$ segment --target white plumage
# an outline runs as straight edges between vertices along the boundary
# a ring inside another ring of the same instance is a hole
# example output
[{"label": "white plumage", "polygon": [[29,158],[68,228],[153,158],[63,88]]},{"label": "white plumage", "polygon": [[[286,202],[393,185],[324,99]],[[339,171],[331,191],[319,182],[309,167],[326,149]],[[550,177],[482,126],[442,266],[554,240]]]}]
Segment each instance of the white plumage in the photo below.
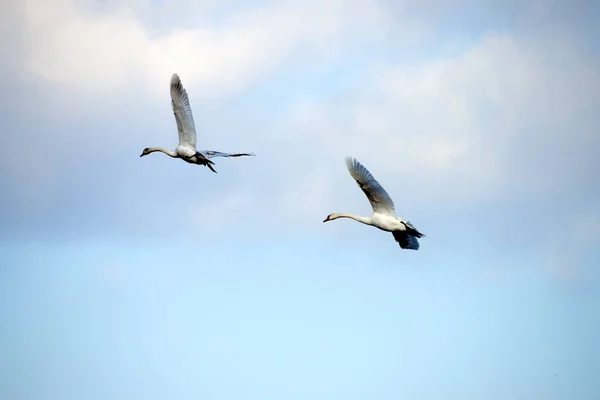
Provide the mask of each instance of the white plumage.
[{"label": "white plumage", "polygon": [[406,249],[419,250],[419,244],[418,238],[425,236],[416,229],[411,223],[396,216],[395,211],[395,206],[393,201],[385,190],[377,181],[366,168],[355,159],[347,156],[345,160],[348,171],[365,194],[372,206],[373,212],[370,217],[366,217],[345,213],[333,213],[327,216],[323,222],[331,221],[340,218],[348,218],[353,219],[364,224],[373,226],[385,231],[391,232],[401,248]]},{"label": "white plumage", "polygon": [[171,103],[177,126],[178,132],[179,143],[174,152],[173,151],[160,147],[145,148],[140,156],[141,157],[157,151],[162,152],[174,158],[180,158],[189,163],[208,166],[207,167],[216,173],[213,167],[214,163],[209,159],[216,157],[227,157],[254,156],[254,153],[226,153],[217,151],[207,150],[198,151],[196,148],[197,137],[195,125],[192,112],[187,93],[181,82],[180,78],[177,74],[173,74],[170,83],[170,87]]}]

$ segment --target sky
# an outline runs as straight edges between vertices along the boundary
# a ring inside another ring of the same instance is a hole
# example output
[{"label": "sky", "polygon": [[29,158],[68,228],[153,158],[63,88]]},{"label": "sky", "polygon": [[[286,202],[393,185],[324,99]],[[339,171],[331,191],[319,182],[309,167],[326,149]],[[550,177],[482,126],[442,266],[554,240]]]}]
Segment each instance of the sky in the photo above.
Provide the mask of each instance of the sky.
[{"label": "sky", "polygon": [[[596,176],[600,168],[600,7],[597,2],[433,0],[178,1],[162,0],[9,0],[0,4],[0,188],[0,399],[143,399],[464,399],[596,399],[600,394],[600,232],[600,189]],[[391,234],[348,220],[321,223],[332,211],[370,215],[370,204],[345,169],[344,156],[353,156],[365,165],[395,201],[397,213],[425,234],[418,251],[401,250]],[[177,147],[177,135],[168,90],[171,73],[178,73],[189,96],[197,127],[199,149],[254,153],[258,156],[215,160],[218,173],[159,154],[138,158],[145,147]]]}]

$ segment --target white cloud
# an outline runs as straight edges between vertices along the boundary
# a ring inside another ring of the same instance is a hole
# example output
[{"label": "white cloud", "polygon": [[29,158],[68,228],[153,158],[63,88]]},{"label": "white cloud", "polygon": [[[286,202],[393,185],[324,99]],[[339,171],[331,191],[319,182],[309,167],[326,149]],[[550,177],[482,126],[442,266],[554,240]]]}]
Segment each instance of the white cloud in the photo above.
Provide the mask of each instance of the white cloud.
[{"label": "white cloud", "polygon": [[39,0],[26,0],[24,18],[25,44],[27,48],[25,64],[28,70],[47,81],[54,82],[83,93],[98,95],[122,91],[122,87],[142,87],[144,91],[164,95],[164,87],[172,72],[178,72],[186,81],[186,86],[204,95],[223,96],[244,88],[276,67],[293,51],[300,49],[310,54],[326,53],[336,48],[344,32],[351,35],[360,34],[365,29],[380,27],[386,23],[385,14],[379,11],[376,4],[362,0],[355,0],[350,3],[338,1],[321,2],[275,2],[263,8],[239,11],[230,16],[222,26],[206,23],[201,19],[197,27],[176,27],[156,33],[144,25],[132,8],[124,3],[118,5],[114,11],[101,13],[80,7],[72,0],[60,0],[50,3]]},{"label": "white cloud", "polygon": [[316,102],[313,113],[303,110],[304,131],[315,133],[314,142],[322,157],[335,156],[339,164],[343,153],[352,153],[369,167],[382,172],[376,174],[384,181],[394,181],[392,175],[399,177],[415,191],[410,195],[435,202],[442,198],[449,202],[478,202],[519,191],[541,193],[557,189],[575,176],[583,174],[597,158],[591,148],[600,144],[593,127],[599,118],[590,111],[600,103],[600,70],[597,58],[585,58],[572,43],[541,43],[507,35],[486,35],[472,47],[453,57],[431,58],[411,67],[390,66],[378,70],[371,82],[364,82],[364,88],[326,103]]},{"label": "white cloud", "polygon": [[[426,46],[428,54],[411,55],[408,63],[398,41],[409,41],[429,29],[407,12],[390,12],[399,5],[365,0],[316,2],[273,2],[259,9],[247,6],[213,24],[208,17],[219,3],[167,2],[163,8],[150,7],[148,2],[115,2],[101,13],[87,2],[27,0],[22,4],[24,51],[17,51],[39,87],[53,86],[54,112],[71,115],[73,104],[88,113],[65,125],[66,116],[56,118],[67,129],[55,128],[42,133],[24,125],[19,132],[18,142],[39,139],[37,147],[28,150],[28,157],[38,160],[34,166],[14,151],[1,161],[13,175],[22,174],[37,192],[56,193],[56,164],[69,157],[84,143],[81,132],[103,146],[103,157],[110,163],[112,148],[135,144],[174,146],[176,137],[166,89],[171,72],[179,72],[189,93],[199,129],[211,119],[203,97],[232,97],[244,89],[260,87],[261,80],[276,90],[285,92],[287,87],[270,78],[291,60],[298,62],[295,80],[301,82],[321,59],[333,65],[352,58],[357,63],[336,65],[340,70],[361,69],[352,82],[330,96],[313,85],[304,92],[305,102],[298,106],[297,97],[279,105],[275,119],[270,104],[252,104],[252,127],[231,124],[205,147],[228,151],[227,145],[237,140],[238,129],[246,137],[240,149],[237,142],[232,150],[256,151],[259,157],[250,164],[243,159],[218,161],[249,172],[234,176],[252,181],[253,193],[245,197],[239,194],[245,190],[219,174],[219,197],[242,200],[217,203],[223,212],[196,216],[216,228],[244,215],[265,215],[295,224],[333,211],[368,212],[368,203],[346,172],[342,157],[352,154],[365,164],[396,200],[399,213],[411,219],[417,206],[446,208],[457,207],[531,193],[547,193],[599,166],[593,148],[598,146],[596,106],[600,101],[600,72],[597,55],[585,53],[573,38],[534,39],[521,34],[486,34],[453,47],[457,37],[440,36],[435,46]],[[177,187],[189,187],[188,177],[207,173],[183,167],[166,171],[160,178]],[[99,119],[97,114],[109,115],[124,128],[111,132],[88,124]],[[154,159],[140,168],[161,168],[179,161]],[[152,21],[164,11],[175,20],[157,27]],[[238,109],[220,113],[225,119],[240,120]],[[371,53],[349,57],[360,46],[374,48]],[[123,109],[138,107],[130,112],[113,113],[105,101]],[[204,186],[193,183],[188,196],[197,196]],[[151,179],[154,169],[135,179]],[[105,195],[123,192],[112,187]],[[219,108],[219,102],[210,100],[210,107]],[[150,114],[160,107],[160,118]]]}]

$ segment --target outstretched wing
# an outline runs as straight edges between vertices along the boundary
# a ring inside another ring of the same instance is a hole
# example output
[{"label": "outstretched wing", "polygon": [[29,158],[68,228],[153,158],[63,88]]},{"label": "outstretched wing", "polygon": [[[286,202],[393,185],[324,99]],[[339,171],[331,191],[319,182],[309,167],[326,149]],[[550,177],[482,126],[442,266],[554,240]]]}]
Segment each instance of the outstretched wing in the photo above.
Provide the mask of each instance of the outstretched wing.
[{"label": "outstretched wing", "polygon": [[364,166],[355,159],[350,157],[345,158],[347,168],[350,174],[355,180],[367,197],[372,207],[374,212],[390,215],[395,215],[395,207],[393,202],[389,195]]},{"label": "outstretched wing", "polygon": [[405,231],[393,231],[392,233],[396,242],[398,242],[401,248],[406,249],[419,250],[419,242],[416,237],[411,235]]},{"label": "outstretched wing", "polygon": [[255,154],[253,153],[225,153],[216,151],[208,150],[204,150],[200,151],[197,151],[209,159],[211,158],[218,157],[231,157],[250,156],[255,156]]},{"label": "outstretched wing", "polygon": [[171,76],[170,88],[170,92],[172,100],[172,107],[177,125],[180,145],[196,150],[196,134],[195,125],[187,93],[181,83],[179,76],[175,73]]}]

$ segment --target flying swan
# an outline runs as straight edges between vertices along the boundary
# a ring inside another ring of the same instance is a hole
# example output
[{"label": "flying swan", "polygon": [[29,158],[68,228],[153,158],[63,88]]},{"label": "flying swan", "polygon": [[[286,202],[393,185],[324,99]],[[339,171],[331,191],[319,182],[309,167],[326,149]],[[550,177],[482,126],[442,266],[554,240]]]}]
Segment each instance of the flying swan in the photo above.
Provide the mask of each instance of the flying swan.
[{"label": "flying swan", "polygon": [[370,217],[366,217],[344,213],[335,213],[329,214],[323,222],[331,221],[340,218],[350,218],[367,225],[373,226],[385,231],[392,233],[396,242],[398,242],[401,248],[406,249],[419,250],[419,244],[418,238],[425,236],[416,229],[409,221],[405,221],[396,216],[394,203],[387,193],[364,166],[355,159],[347,156],[345,160],[348,171],[366,195],[373,209],[373,213]]},{"label": "flying swan", "polygon": [[212,171],[216,173],[216,170],[211,166],[215,164],[209,158],[220,157],[256,156],[254,153],[234,153],[232,154],[209,150],[196,151],[196,132],[195,125],[187,93],[182,85],[178,75],[174,73],[171,78],[170,85],[170,91],[172,102],[172,107],[178,130],[179,144],[174,151],[160,147],[155,147],[145,148],[140,156],[141,157],[157,151],[162,152],[174,158],[180,158],[188,163],[207,166]]}]

